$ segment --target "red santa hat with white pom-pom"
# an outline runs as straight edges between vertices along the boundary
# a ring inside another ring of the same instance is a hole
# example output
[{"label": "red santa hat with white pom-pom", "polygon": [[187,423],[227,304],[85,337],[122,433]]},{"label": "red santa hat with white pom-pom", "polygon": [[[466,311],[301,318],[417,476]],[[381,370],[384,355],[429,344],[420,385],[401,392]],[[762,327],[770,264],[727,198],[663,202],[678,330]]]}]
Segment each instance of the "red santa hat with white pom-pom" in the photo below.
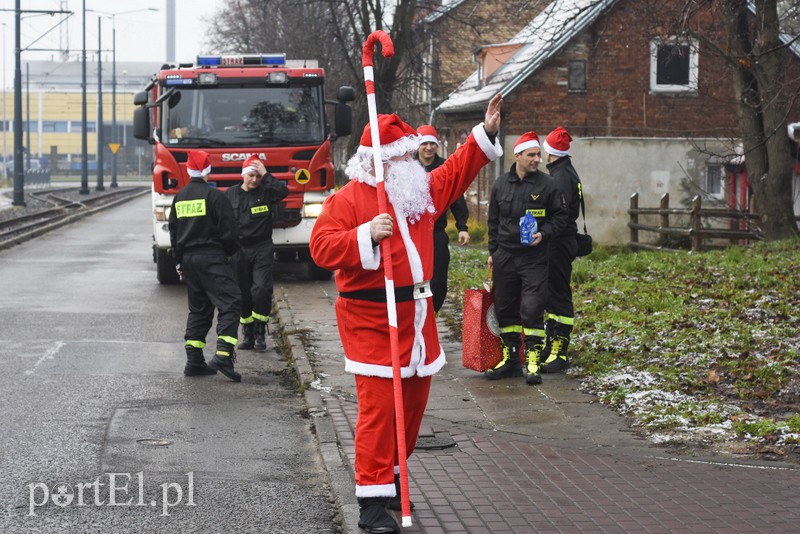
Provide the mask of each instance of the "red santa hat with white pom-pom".
[{"label": "red santa hat with white pom-pom", "polygon": [[190,177],[201,177],[209,174],[211,170],[211,166],[208,152],[198,150],[189,152],[186,165],[188,173]]},{"label": "red santa hat with white pom-pom", "polygon": [[530,131],[523,134],[516,142],[514,146],[514,154],[518,154],[522,152],[531,148],[536,148],[540,147],[538,135],[534,131]]},{"label": "red santa hat with white pom-pom", "polygon": [[561,125],[547,135],[543,144],[543,149],[549,154],[554,156],[563,157],[569,155],[570,143],[573,140],[566,130]]}]

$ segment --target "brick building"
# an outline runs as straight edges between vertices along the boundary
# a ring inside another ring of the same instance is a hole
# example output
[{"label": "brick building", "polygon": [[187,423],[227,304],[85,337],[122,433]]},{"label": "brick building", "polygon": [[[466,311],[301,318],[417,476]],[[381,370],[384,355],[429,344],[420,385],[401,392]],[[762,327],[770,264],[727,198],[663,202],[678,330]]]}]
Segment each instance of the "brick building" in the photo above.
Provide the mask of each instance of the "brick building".
[{"label": "brick building", "polygon": [[[513,163],[513,145],[519,135],[532,129],[543,136],[559,124],[565,126],[574,138],[572,152],[574,163],[584,182],[590,232],[603,244],[627,243],[629,195],[639,192],[642,206],[656,206],[662,193],[670,193],[673,204],[700,191],[708,198],[723,200],[737,193],[724,178],[726,164],[732,160],[739,133],[732,80],[723,57],[716,53],[714,43],[724,49],[724,35],[719,15],[707,9],[697,18],[698,36],[679,34],[669,26],[674,17],[669,2],[640,2],[632,0],[556,0],[534,16],[524,28],[507,42],[484,46],[474,53],[478,67],[436,108],[438,122],[448,125],[449,143],[458,143],[481,116],[490,97],[500,91],[505,97],[502,138],[507,155],[477,181],[471,196],[473,215],[484,218],[493,179]],[[798,83],[800,48],[795,42],[787,56],[787,83]],[[788,118],[791,123],[800,119],[800,108],[796,101]],[[792,87],[787,94],[798,94],[798,87]]]}]

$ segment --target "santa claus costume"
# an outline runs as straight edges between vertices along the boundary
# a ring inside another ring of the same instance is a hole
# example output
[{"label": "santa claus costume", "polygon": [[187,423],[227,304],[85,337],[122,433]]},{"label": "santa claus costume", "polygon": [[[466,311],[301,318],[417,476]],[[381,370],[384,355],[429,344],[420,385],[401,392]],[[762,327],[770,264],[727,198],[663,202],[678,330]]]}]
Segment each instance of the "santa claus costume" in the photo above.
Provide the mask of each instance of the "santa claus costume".
[{"label": "santa claus costume", "polygon": [[[390,498],[398,494],[395,475],[398,464],[394,417],[392,370],[384,272],[380,247],[372,238],[369,225],[379,213],[375,177],[372,171],[372,147],[370,126],[366,125],[358,151],[349,161],[346,172],[351,181],[326,200],[312,233],[310,243],[311,256],[319,266],[334,271],[339,295],[335,305],[339,330],[344,350],[346,371],[355,374],[359,409],[355,435],[355,473],[356,495],[359,499]],[[414,130],[395,115],[378,115],[382,158],[387,167],[385,185],[389,200],[388,211],[394,222],[389,242],[392,253],[397,322],[405,415],[406,456],[413,451],[428,397],[431,378],[447,361],[439,343],[429,284],[433,269],[433,231],[436,214],[444,211],[466,190],[483,166],[503,154],[498,140],[489,137],[483,124],[476,126],[463,145],[441,166],[428,175],[412,156],[421,140]],[[411,180],[421,170],[423,178]]]}]

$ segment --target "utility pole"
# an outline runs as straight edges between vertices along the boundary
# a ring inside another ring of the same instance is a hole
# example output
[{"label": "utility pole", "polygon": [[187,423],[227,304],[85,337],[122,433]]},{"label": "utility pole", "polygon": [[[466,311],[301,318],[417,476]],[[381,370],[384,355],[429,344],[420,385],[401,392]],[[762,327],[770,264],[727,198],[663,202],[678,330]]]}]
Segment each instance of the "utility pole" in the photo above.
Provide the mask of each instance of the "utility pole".
[{"label": "utility pole", "polygon": [[30,112],[30,97],[29,74],[29,63],[26,62],[26,148],[25,152],[26,156],[26,161],[25,170],[30,172],[31,165],[30,161],[31,155],[31,148],[30,129],[31,125]]},{"label": "utility pole", "polygon": [[[117,134],[116,111],[116,48],[115,25],[115,17],[112,17],[112,119],[111,142],[115,144],[118,138]],[[110,187],[114,188],[118,187],[117,178],[117,153],[119,146],[117,146],[112,152],[112,177]]]},{"label": "utility pole", "polygon": [[82,101],[82,126],[81,149],[82,153],[81,174],[81,183],[80,194],[90,194],[88,182],[88,148],[87,125],[87,97],[86,64],[86,0],[83,0],[82,5]]},{"label": "utility pole", "polygon": [[22,108],[21,65],[21,4],[21,0],[15,0],[15,76],[14,87],[15,91],[14,100],[15,111],[14,124],[14,190],[13,194],[12,205],[21,206],[25,206],[24,195],[23,155],[22,132]]},{"label": "utility pole", "polygon": [[102,81],[102,63],[101,58],[102,52],[101,39],[102,29],[101,24],[102,18],[98,16],[98,54],[97,58],[98,68],[98,93],[96,129],[97,145],[97,152],[96,156],[97,168],[97,182],[96,191],[104,191],[103,158],[104,139],[103,124],[103,104]]}]

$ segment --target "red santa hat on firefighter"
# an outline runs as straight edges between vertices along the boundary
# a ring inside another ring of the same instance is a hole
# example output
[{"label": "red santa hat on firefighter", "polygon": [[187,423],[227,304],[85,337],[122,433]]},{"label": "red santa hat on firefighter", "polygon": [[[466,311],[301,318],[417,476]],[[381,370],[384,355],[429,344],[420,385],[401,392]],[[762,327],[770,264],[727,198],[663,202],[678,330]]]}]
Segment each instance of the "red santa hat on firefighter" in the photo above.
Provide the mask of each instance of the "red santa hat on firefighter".
[{"label": "red santa hat on firefighter", "polygon": [[543,149],[549,154],[554,156],[563,157],[569,155],[570,143],[573,140],[566,130],[561,125],[547,135],[543,143]]},{"label": "red santa hat on firefighter", "polygon": [[439,143],[438,135],[434,127],[430,125],[422,125],[417,128],[417,134],[421,136],[420,140],[420,144],[428,142],[435,143],[438,147]]},{"label": "red santa hat on firefighter", "polygon": [[186,167],[190,177],[201,177],[209,174],[211,170],[211,166],[208,152],[197,150],[188,153]]},{"label": "red santa hat on firefighter", "polygon": [[523,134],[516,142],[514,146],[514,154],[518,154],[522,152],[531,148],[536,148],[540,147],[539,139],[537,133],[530,131]]},{"label": "red santa hat on firefighter", "polygon": [[[378,114],[378,125],[381,144],[381,156],[383,161],[409,154],[419,149],[420,139],[415,130],[395,114]],[[363,182],[374,183],[375,178],[372,172],[373,162],[371,125],[368,123],[365,127],[356,153],[350,159],[345,170],[346,175],[351,179],[356,179]]]},{"label": "red santa hat on firefighter", "polygon": [[257,163],[261,160],[256,156],[251,156],[243,162],[241,175],[243,176],[252,172],[257,172]]}]

